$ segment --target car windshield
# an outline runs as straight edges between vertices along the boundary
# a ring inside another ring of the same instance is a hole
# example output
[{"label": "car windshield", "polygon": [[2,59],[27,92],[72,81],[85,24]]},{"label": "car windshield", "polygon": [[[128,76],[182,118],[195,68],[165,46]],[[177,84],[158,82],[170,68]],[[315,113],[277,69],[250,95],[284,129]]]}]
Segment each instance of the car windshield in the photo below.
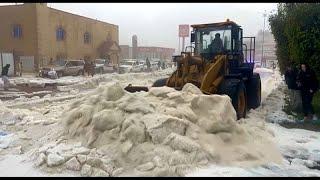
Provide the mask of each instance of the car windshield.
[{"label": "car windshield", "polygon": [[132,66],[133,64],[133,62],[123,62],[120,64],[124,65],[128,65]]},{"label": "car windshield", "polygon": [[53,64],[55,66],[64,66],[65,62],[64,60],[56,60],[58,61],[54,61]]},{"label": "car windshield", "polygon": [[95,62],[97,64],[105,64],[105,60],[101,59],[96,59]]},{"label": "car windshield", "polygon": [[82,61],[78,61],[74,60],[73,62],[72,60],[68,62],[68,65],[71,66],[79,66],[83,65],[83,62]]}]

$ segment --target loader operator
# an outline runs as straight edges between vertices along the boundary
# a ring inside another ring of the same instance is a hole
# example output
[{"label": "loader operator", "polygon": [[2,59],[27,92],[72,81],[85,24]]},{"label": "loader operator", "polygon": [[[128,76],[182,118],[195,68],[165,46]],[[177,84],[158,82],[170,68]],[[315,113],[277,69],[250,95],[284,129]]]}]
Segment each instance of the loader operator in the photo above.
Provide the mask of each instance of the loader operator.
[{"label": "loader operator", "polygon": [[210,46],[210,53],[217,54],[217,53],[221,53],[223,50],[223,43],[221,38],[220,37],[220,33],[216,33],[215,36],[215,38],[214,38],[209,46]]}]

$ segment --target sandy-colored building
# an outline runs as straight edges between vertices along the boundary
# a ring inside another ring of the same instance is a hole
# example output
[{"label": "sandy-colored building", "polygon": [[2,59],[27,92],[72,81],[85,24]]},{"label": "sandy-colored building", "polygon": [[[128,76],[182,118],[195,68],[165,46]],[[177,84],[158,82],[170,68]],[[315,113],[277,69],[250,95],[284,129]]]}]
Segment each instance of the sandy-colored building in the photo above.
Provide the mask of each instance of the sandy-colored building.
[{"label": "sandy-colored building", "polygon": [[49,62],[50,58],[54,60],[77,59],[93,60],[102,56],[106,56],[115,64],[119,63],[120,48],[118,44],[119,40],[119,29],[117,25],[112,24],[81,16],[48,7],[46,3],[27,3],[19,5],[0,6],[0,52],[11,52],[14,56],[15,66],[21,59],[26,64],[31,63],[35,70]]}]

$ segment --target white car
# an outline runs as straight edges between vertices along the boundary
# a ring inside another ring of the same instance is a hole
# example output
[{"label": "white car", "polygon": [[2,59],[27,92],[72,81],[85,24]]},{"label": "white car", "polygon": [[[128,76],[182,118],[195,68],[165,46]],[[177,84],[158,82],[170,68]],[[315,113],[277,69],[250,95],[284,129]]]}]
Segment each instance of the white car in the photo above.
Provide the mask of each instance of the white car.
[{"label": "white car", "polygon": [[103,73],[112,73],[116,71],[115,68],[115,66],[110,63],[108,63],[106,59],[96,59],[95,62],[95,72],[98,73],[102,74]]},{"label": "white car", "polygon": [[119,73],[123,73],[136,72],[141,72],[143,69],[143,64],[140,63],[136,61],[132,60],[128,60],[126,61],[122,61],[124,62],[120,63],[119,69]]},{"label": "white car", "polygon": [[159,70],[158,62],[151,62],[151,69],[152,71],[156,71]]}]

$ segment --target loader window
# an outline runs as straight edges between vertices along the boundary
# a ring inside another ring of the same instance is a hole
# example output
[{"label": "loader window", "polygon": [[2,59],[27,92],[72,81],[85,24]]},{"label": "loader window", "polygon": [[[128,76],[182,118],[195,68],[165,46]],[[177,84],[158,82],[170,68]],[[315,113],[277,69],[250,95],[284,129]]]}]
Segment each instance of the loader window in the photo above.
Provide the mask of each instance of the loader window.
[{"label": "loader window", "polygon": [[241,52],[242,50],[242,29],[238,28],[240,29],[234,29],[232,40],[232,45],[233,51],[237,52]]},{"label": "loader window", "polygon": [[231,51],[231,29],[221,30],[212,30],[207,29],[203,30],[199,30],[197,33],[196,40],[196,49],[201,53],[210,53],[213,42],[217,33],[220,34],[220,38],[222,42],[223,50],[224,51]]}]

